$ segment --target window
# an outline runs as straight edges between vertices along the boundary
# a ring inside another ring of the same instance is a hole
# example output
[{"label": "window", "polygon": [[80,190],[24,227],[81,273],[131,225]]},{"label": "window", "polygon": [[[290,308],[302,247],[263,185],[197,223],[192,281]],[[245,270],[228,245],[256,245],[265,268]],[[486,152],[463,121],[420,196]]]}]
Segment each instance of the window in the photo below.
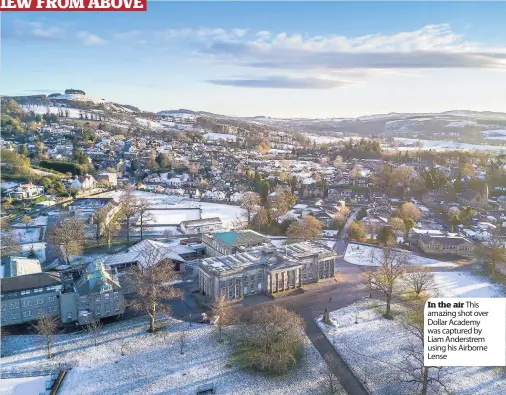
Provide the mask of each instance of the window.
[{"label": "window", "polygon": [[100,296],[97,296],[95,300],[96,303],[100,303],[101,299]]},{"label": "window", "polygon": [[56,296],[49,296],[48,298],[48,302],[55,302],[56,298]]},{"label": "window", "polygon": [[116,304],[115,306],[115,310],[118,311],[120,310],[120,308],[119,304]]},{"label": "window", "polygon": [[44,300],[42,298],[38,298],[40,299],[37,299],[37,305],[39,305],[43,304]]},{"label": "window", "polygon": [[119,298],[119,292],[114,292],[114,297],[115,299]]},{"label": "window", "polygon": [[13,320],[18,319],[20,318],[20,314],[19,313],[15,313],[11,315],[11,319]]},{"label": "window", "polygon": [[108,304],[104,306],[105,310],[105,312],[106,314],[110,313],[110,307]]},{"label": "window", "polygon": [[108,293],[106,294],[104,294],[105,300],[109,300],[110,298],[110,294]]},{"label": "window", "polygon": [[24,311],[23,314],[24,317],[30,317],[32,315],[32,311],[28,310],[30,311]]},{"label": "window", "polygon": [[44,308],[39,308],[41,309],[37,309],[37,315],[45,314],[43,313],[45,312]]},{"label": "window", "polygon": [[67,315],[67,319],[70,320],[72,319],[72,312],[68,312]]}]

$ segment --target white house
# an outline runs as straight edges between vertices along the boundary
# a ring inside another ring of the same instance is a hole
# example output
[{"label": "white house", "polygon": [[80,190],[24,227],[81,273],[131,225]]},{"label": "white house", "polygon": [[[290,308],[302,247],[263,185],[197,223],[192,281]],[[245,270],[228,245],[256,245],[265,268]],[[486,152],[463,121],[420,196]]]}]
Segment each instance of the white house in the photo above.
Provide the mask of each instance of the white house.
[{"label": "white house", "polygon": [[28,184],[21,184],[16,188],[9,192],[8,195],[10,198],[19,200],[32,199],[42,195],[44,192],[44,188],[41,186],[37,186],[30,183]]},{"label": "white house", "polygon": [[74,180],[72,181],[71,186],[73,188],[80,190],[84,190],[91,189],[95,188],[96,184],[96,182],[95,178],[91,175],[88,174],[84,176],[76,176]]}]

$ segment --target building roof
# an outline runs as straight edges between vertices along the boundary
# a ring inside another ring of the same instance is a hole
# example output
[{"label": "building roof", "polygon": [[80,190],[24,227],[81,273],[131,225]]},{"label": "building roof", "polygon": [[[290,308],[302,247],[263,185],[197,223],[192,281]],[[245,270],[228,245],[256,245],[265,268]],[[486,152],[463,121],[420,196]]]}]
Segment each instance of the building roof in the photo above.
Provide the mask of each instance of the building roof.
[{"label": "building roof", "polygon": [[183,225],[187,227],[190,226],[200,226],[216,224],[220,224],[222,223],[221,218],[217,217],[211,217],[213,218],[209,218],[190,220],[186,220],[181,222],[181,225]]},{"label": "building roof", "polygon": [[266,237],[258,233],[251,230],[238,230],[240,231],[221,232],[214,234],[215,238],[231,246],[242,247],[252,246],[264,243],[268,241]]},{"label": "building roof", "polygon": [[60,285],[61,283],[60,275],[56,273],[41,272],[43,273],[36,273],[13,277],[3,279],[2,282],[1,292],[2,294],[47,286]]},{"label": "building roof", "polygon": [[105,271],[103,265],[100,263],[90,263],[87,268],[86,273],[76,282],[75,286],[80,296],[88,295],[94,293],[98,293],[106,291],[120,288],[119,284],[113,281],[109,274]]},{"label": "building roof", "polygon": [[146,268],[163,260],[168,259],[179,262],[186,262],[183,258],[173,250],[173,248],[167,244],[156,241],[146,239],[130,247],[123,251],[113,255],[106,260],[104,264],[110,267],[123,264],[134,263],[139,263],[142,267]]},{"label": "building roof", "polygon": [[4,264],[2,262],[1,271],[1,278],[5,278],[19,276],[36,273],[42,272],[39,260],[22,257],[9,257]]},{"label": "building roof", "polygon": [[430,244],[431,242],[435,242],[440,243],[446,245],[458,245],[463,244],[469,242],[466,238],[458,236],[450,236],[442,235],[444,236],[436,235],[424,234],[420,236],[420,240],[425,244]]}]

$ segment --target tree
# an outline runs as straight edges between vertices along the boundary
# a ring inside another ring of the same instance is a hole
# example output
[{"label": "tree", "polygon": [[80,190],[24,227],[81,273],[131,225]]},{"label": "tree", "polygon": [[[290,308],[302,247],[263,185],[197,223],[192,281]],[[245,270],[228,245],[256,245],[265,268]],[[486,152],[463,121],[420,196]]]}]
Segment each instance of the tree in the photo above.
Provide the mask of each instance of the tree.
[{"label": "tree", "polygon": [[386,309],[384,317],[388,319],[392,319],[391,312],[391,302],[397,290],[395,288],[405,272],[405,268],[407,264],[407,253],[396,251],[389,247],[385,248],[379,249],[371,255],[371,261],[374,266],[380,266],[375,270],[368,270],[366,273],[368,283],[371,288],[380,290],[385,295],[386,301]]},{"label": "tree", "polygon": [[398,210],[397,214],[399,215],[396,215],[404,220],[411,219],[415,221],[415,222],[419,220],[421,218],[421,214],[420,210],[414,203],[410,202],[404,202]]},{"label": "tree", "polygon": [[95,347],[97,346],[97,342],[101,332],[103,325],[100,319],[95,319],[89,323],[85,326],[85,330],[91,335],[91,340],[92,338]]},{"label": "tree", "polygon": [[222,333],[222,329],[224,325],[230,324],[233,320],[232,313],[232,301],[228,300],[225,292],[222,292],[218,298],[214,302],[212,306],[212,313],[214,317],[218,317],[217,325],[219,338],[218,337],[219,343],[223,341]]},{"label": "tree", "polygon": [[326,353],[323,357],[325,364],[325,373],[324,390],[324,394],[329,395],[336,395],[341,393],[341,388],[342,388],[338,379],[334,373],[338,368],[335,358],[331,353]]},{"label": "tree", "polygon": [[149,332],[154,333],[156,329],[157,315],[160,312],[167,314],[171,314],[171,307],[162,301],[177,299],[181,297],[181,291],[170,284],[179,279],[179,275],[175,270],[172,261],[166,257],[170,250],[165,247],[158,247],[150,243],[147,248],[141,253],[138,266],[133,271],[133,281],[136,287],[137,293],[136,297],[132,304],[134,308],[147,314],[150,319]]},{"label": "tree", "polygon": [[28,157],[28,151],[26,145],[27,144],[22,144],[19,146],[18,153],[21,155],[26,157],[27,155]]},{"label": "tree", "polygon": [[264,207],[260,207],[254,217],[252,221],[253,226],[259,231],[260,231],[261,227],[266,225],[268,222],[268,213],[266,209]]},{"label": "tree", "polygon": [[85,238],[84,223],[76,217],[69,215],[61,215],[57,222],[53,226],[48,233],[47,239],[49,243],[57,247],[59,256],[68,264],[70,264],[70,257],[73,255],[81,255]]},{"label": "tree", "polygon": [[94,212],[92,216],[94,224],[96,225],[96,230],[95,237],[97,244],[98,244],[104,228],[106,224],[106,223],[110,208],[106,205]]},{"label": "tree", "polygon": [[119,201],[121,205],[121,214],[125,217],[127,224],[127,244],[130,240],[130,221],[133,216],[137,213],[138,209],[138,202],[136,197],[133,192],[133,188],[127,188],[120,197]]},{"label": "tree", "polygon": [[107,223],[106,223],[102,229],[102,234],[106,241],[108,246],[109,251],[110,249],[113,237],[115,236],[117,229],[118,231],[119,226],[117,217],[115,216]]},{"label": "tree", "polygon": [[12,231],[12,228],[8,222],[4,219],[2,219],[1,224],[1,246],[0,250],[1,254],[0,254],[2,258],[15,255],[19,255],[21,252],[21,248],[20,244],[16,239],[15,235]]},{"label": "tree", "polygon": [[303,216],[301,220],[292,222],[289,226],[286,232],[286,236],[291,237],[289,238],[303,239],[305,240],[313,238],[318,237],[322,234],[323,227],[323,223],[314,217],[312,216]]},{"label": "tree", "polygon": [[408,287],[413,290],[417,297],[420,297],[420,293],[433,289],[435,285],[435,280],[434,275],[428,267],[424,267],[420,267],[410,268],[414,271],[411,271],[405,275],[405,281]]},{"label": "tree", "polygon": [[338,169],[341,165],[343,161],[343,157],[338,155],[335,159],[333,163],[335,168]]},{"label": "tree", "polygon": [[272,206],[273,206],[274,212],[273,218],[277,219],[284,214],[295,204],[296,200],[295,196],[290,189],[286,188],[277,188],[276,193]]},{"label": "tree", "polygon": [[270,304],[264,304],[255,309],[250,321],[246,324],[237,327],[235,336],[237,344],[234,353],[234,358],[237,363],[244,368],[272,374],[282,374],[297,363],[297,358],[301,351],[304,343],[304,321],[300,316],[280,305]]},{"label": "tree", "polygon": [[405,349],[405,354],[404,363],[400,370],[406,375],[404,381],[415,385],[422,395],[428,395],[429,393],[440,394],[449,394],[450,392],[444,382],[444,378],[441,367],[429,366],[424,366],[424,342],[425,338],[424,327],[424,307],[429,296],[414,299],[405,305],[409,308],[402,318],[402,323],[405,329],[411,334],[413,339]]},{"label": "tree", "polygon": [[495,236],[492,236],[488,241],[487,246],[483,245],[477,248],[476,251],[477,256],[482,259],[490,265],[492,275],[496,275],[497,265],[506,265],[506,240]]},{"label": "tree", "polygon": [[33,244],[32,243],[31,249],[30,247],[29,253],[27,257],[31,259],[36,259],[37,257]]},{"label": "tree", "polygon": [[364,238],[366,232],[364,224],[362,222],[352,221],[348,229],[348,235],[351,239],[355,239],[356,240]]},{"label": "tree", "polygon": [[143,235],[144,225],[144,221],[153,219],[153,217],[149,210],[149,209],[151,205],[148,199],[141,198],[139,199],[138,200],[138,204],[137,208],[140,215],[140,230],[141,240],[143,240]]},{"label": "tree", "polygon": [[58,326],[58,318],[53,316],[46,316],[39,319],[35,325],[35,329],[37,333],[45,338],[45,342],[47,350],[47,357],[49,360],[52,356],[52,351],[53,337],[55,333]]},{"label": "tree", "polygon": [[261,199],[259,194],[254,192],[247,192],[243,195],[242,199],[241,206],[246,212],[248,227],[249,228],[250,227],[254,212],[261,203]]},{"label": "tree", "polygon": [[[406,225],[403,219],[398,217],[391,217],[389,221],[389,223],[391,227],[395,232],[402,233],[404,234],[406,231]],[[411,218],[409,218],[407,219],[412,221]]]},{"label": "tree", "polygon": [[377,240],[384,245],[389,245],[394,246],[396,243],[396,235],[391,226],[385,226],[380,229],[380,230],[378,234]]}]

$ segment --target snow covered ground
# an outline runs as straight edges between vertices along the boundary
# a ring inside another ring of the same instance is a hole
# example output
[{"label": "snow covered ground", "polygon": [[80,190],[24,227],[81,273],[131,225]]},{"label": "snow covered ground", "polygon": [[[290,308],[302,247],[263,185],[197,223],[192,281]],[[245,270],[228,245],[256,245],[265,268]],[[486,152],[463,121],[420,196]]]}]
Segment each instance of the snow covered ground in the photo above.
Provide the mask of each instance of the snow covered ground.
[{"label": "snow covered ground", "polygon": [[[75,395],[86,394],[162,394],[194,395],[200,385],[214,383],[218,394],[289,394],[294,395],[321,394],[325,368],[322,358],[307,339],[304,356],[298,367],[284,376],[275,378],[253,375],[241,370],[230,361],[231,347],[225,343],[218,343],[214,327],[203,325],[172,321],[167,328],[154,335],[146,333],[147,319],[143,317],[108,325],[103,328],[97,347],[93,347],[90,335],[84,332],[55,336],[55,357],[50,360],[46,360],[43,339],[36,335],[10,336],[5,341],[1,368],[3,377],[16,373],[57,369],[59,363],[70,368],[58,393]],[[187,337],[184,354],[180,354],[180,333],[185,328]]]},{"label": "snow covered ground", "polygon": [[206,133],[203,137],[207,139],[208,140],[218,140],[233,141],[233,142],[237,141],[237,136],[235,135],[219,133],[215,133],[209,132],[211,133]]},{"label": "snow covered ground", "polygon": [[[183,209],[179,210],[175,209],[165,210],[147,210],[147,216],[148,220],[144,223],[150,225],[162,224],[169,225],[179,225],[182,221],[200,219],[200,211],[196,208],[191,210]],[[138,220],[136,224],[140,224],[140,220]]]},{"label": "snow covered ground", "polygon": [[31,251],[32,245],[38,260],[42,263],[46,260],[46,256],[45,252],[46,248],[46,243],[44,242],[35,242],[37,243],[33,243],[23,244],[21,245],[22,253],[23,256],[27,257]]},{"label": "snow covered ground", "polygon": [[69,112],[69,118],[73,118],[78,119],[80,118],[81,110],[76,108],[64,107],[49,106],[31,105],[23,105],[22,108],[24,111],[29,112],[33,111],[36,114],[42,115],[48,113],[54,114],[58,114],[61,109],[65,115],[67,110]]},{"label": "snow covered ground", "polygon": [[30,243],[34,243],[39,241],[40,233],[41,229],[39,228],[25,228],[24,225],[20,225],[24,227],[17,227],[12,229],[12,231],[17,241],[21,244]]},{"label": "snow covered ground", "polygon": [[[383,252],[381,248],[377,247],[352,243],[348,243],[344,257],[345,262],[353,264],[365,266],[379,266],[382,258]],[[408,255],[408,264],[416,266],[424,266],[433,268],[456,267],[458,266],[450,262],[437,260],[416,255],[408,251],[395,249],[400,253]]]},{"label": "snow covered ground", "polygon": [[435,279],[435,285],[441,294],[441,297],[484,297],[488,298],[493,297],[503,297],[504,293],[500,286],[491,283],[486,280],[466,272],[450,271],[452,272],[440,272],[434,273]]},{"label": "snow covered ground", "polygon": [[[202,208],[202,218],[220,217],[225,227],[234,227],[238,221],[245,221],[245,210],[238,206],[216,203],[202,202],[186,199],[180,197],[141,191],[135,191],[134,194],[139,198],[143,198],[149,201],[151,205],[155,206],[158,208],[165,206],[172,208]],[[121,191],[115,191],[102,194],[101,197],[113,197],[117,202],[121,195]],[[160,223],[172,223],[174,224],[179,222],[157,222]],[[194,211],[188,211],[188,213],[192,213]]]},{"label": "snow covered ground", "polygon": [[4,395],[19,395],[42,394],[46,394],[46,381],[50,381],[51,377],[50,375],[48,376],[36,376],[32,377],[12,378],[2,378],[0,381],[0,392]]},{"label": "snow covered ground", "polygon": [[[382,317],[385,303],[375,300],[366,300],[330,313],[330,317],[337,325],[327,326],[321,322],[321,316],[317,320],[318,325],[356,375],[364,382],[372,395],[407,395],[414,389],[411,384],[405,383],[406,377],[402,373],[406,366],[405,360],[407,353],[407,348],[412,343],[416,344],[416,339],[402,325],[398,316],[393,320],[387,320]],[[443,382],[450,387],[453,395],[481,395],[502,394],[506,393],[506,376],[500,369],[492,367],[451,367],[442,370]],[[400,308],[394,305],[392,310],[399,312]],[[473,296],[475,292],[470,292],[468,296]]]},{"label": "snow covered ground", "polygon": [[[423,145],[423,149],[436,151],[455,150],[459,149],[464,150],[478,150],[489,151],[506,152],[506,147],[492,145],[482,144],[476,144],[455,142],[443,140],[423,140],[397,137],[393,137],[395,141],[403,143],[414,144],[420,141]],[[415,146],[408,147],[398,147],[398,150],[417,150],[421,149]]]}]

